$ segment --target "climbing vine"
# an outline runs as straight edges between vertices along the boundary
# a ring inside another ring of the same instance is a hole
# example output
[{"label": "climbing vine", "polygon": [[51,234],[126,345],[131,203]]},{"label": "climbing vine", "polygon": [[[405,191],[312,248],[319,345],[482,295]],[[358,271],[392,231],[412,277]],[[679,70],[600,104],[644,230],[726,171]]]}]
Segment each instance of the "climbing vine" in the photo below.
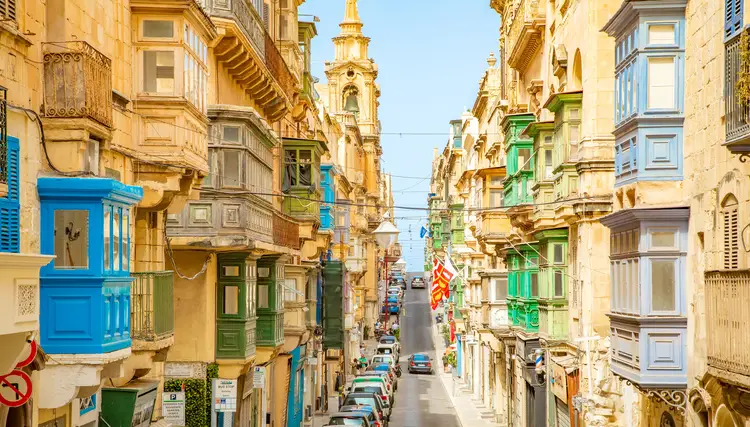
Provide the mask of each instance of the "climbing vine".
[{"label": "climbing vine", "polygon": [[750,101],[750,36],[748,31],[743,31],[740,37],[739,50],[739,66],[738,75],[735,88],[737,95],[737,102],[742,106],[747,106]]},{"label": "climbing vine", "polygon": [[205,379],[194,378],[186,379],[172,379],[165,381],[164,388],[164,392],[177,392],[182,390],[183,384],[186,398],[185,411],[186,427],[209,427],[210,423],[211,387],[211,380],[218,377],[218,365],[210,363],[207,367],[207,374]]}]

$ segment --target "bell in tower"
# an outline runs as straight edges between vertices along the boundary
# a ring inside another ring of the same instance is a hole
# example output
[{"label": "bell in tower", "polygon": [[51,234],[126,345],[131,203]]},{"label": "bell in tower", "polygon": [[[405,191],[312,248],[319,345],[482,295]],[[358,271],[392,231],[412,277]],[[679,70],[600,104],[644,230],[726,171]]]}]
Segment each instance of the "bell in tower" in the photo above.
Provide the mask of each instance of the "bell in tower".
[{"label": "bell in tower", "polygon": [[358,91],[356,87],[350,86],[345,89],[344,94],[344,110],[351,113],[357,115],[360,111],[358,104]]}]

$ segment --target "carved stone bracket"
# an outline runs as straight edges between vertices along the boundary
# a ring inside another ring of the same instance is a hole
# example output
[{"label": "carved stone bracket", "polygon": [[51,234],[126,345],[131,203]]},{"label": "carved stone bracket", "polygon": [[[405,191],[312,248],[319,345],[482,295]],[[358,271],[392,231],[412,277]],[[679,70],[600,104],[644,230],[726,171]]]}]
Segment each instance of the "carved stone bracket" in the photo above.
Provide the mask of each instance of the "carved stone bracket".
[{"label": "carved stone bracket", "polygon": [[741,153],[739,157],[740,162],[744,163],[748,161],[750,158],[750,153]]}]

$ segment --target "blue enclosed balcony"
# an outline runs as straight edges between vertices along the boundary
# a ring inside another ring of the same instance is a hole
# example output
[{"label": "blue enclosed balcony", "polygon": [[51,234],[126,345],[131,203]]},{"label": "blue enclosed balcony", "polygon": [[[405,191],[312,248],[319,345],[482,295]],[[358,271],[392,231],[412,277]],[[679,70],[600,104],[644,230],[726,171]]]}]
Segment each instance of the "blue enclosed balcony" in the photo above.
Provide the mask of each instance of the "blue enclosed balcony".
[{"label": "blue enclosed balcony", "polygon": [[683,139],[685,64],[685,14],[686,0],[665,2],[650,0],[635,2],[625,2],[602,30],[615,39],[615,167],[616,187],[640,181],[680,181],[683,176]]},{"label": "blue enclosed balcony", "polygon": [[40,343],[48,354],[102,354],[124,349],[131,346],[131,283],[133,279],[130,274],[131,208],[144,197],[141,187],[129,186],[110,178],[39,178],[37,183],[41,206],[41,253],[55,256],[55,260],[40,270],[41,291]]},{"label": "blue enclosed balcony", "polygon": [[320,206],[320,212],[321,230],[333,230],[335,226],[334,210],[333,208],[336,196],[335,193],[335,186],[333,165],[325,164],[321,166],[321,185],[322,197],[324,201]]},{"label": "blue enclosed balcony", "polygon": [[611,369],[614,374],[625,379],[642,388],[659,388],[666,389],[685,388],[687,384],[687,302],[686,259],[688,247],[688,233],[689,207],[655,209],[626,209],[602,218],[602,223],[611,230],[611,277],[612,283],[609,314],[612,346]]}]

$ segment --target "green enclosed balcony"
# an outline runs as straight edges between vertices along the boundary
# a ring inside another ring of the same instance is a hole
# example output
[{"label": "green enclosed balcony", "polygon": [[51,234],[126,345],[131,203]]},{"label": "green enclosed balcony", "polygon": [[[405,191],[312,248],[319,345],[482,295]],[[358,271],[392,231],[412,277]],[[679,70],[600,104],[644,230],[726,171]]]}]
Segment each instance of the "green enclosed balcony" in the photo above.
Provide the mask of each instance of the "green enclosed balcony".
[{"label": "green enclosed balcony", "polygon": [[132,285],[131,296],[131,338],[135,340],[153,342],[170,338],[174,336],[174,314],[173,271],[155,271],[131,273],[134,278]]},{"label": "green enclosed balcony", "polygon": [[539,301],[539,335],[549,340],[558,340],[568,338],[568,301],[567,297],[568,285],[567,265],[568,261],[568,228],[539,231],[534,236],[538,240],[541,255],[539,265],[540,296]]},{"label": "green enclosed balcony", "polygon": [[536,119],[534,114],[528,113],[506,115],[501,122],[505,136],[505,145],[507,162],[506,167],[507,172],[504,184],[504,206],[515,206],[521,204],[529,204],[533,202],[532,188],[534,184],[534,169],[533,140],[523,134],[523,130]]},{"label": "green enclosed balcony", "polygon": [[509,268],[508,279],[508,295],[507,299],[509,315],[513,325],[527,332],[537,332],[539,328],[539,293],[538,260],[537,245],[524,243],[516,250],[510,251],[507,256],[506,261]]},{"label": "green enclosed balcony", "polygon": [[553,140],[555,124],[552,120],[543,122],[533,122],[524,130],[523,134],[533,139],[533,152],[536,153],[535,160],[535,183],[532,190],[535,205],[535,219],[543,217],[553,217],[554,206],[551,204],[554,200],[554,164],[553,160],[554,156],[554,145]]},{"label": "green enclosed balcony", "polygon": [[333,349],[343,350],[345,337],[344,331],[345,327],[344,312],[345,308],[344,303],[346,268],[345,264],[340,261],[328,261],[323,269],[323,309],[322,316],[323,338],[323,344],[324,350]]},{"label": "green enclosed balcony", "polygon": [[320,212],[318,200],[322,199],[321,184],[321,157],[328,150],[324,141],[290,138],[283,138],[284,160],[284,169],[282,190],[285,195],[283,202],[284,213],[301,220],[311,220],[315,222],[320,222]]},{"label": "green enclosed balcony", "polygon": [[580,135],[582,103],[582,92],[578,92],[559,93],[550,97],[544,106],[551,112],[555,114],[554,125],[552,170],[554,186],[554,197],[556,201],[570,198],[578,193],[578,175],[576,169],[576,164],[579,159]]},{"label": "green enclosed balcony", "polygon": [[451,238],[453,244],[465,244],[465,238],[464,227],[465,229],[463,210],[464,207],[463,204],[455,204],[450,206],[451,210],[450,226],[450,230]]},{"label": "green enclosed balcony", "polygon": [[257,268],[255,259],[248,257],[248,253],[223,253],[218,255],[217,289],[216,354],[217,359],[249,359],[256,354],[256,320]]},{"label": "green enclosed balcony", "polygon": [[257,289],[256,293],[257,319],[257,345],[263,347],[276,347],[284,343],[284,310],[283,293],[285,277],[285,268],[283,258],[276,256],[264,256],[257,261]]}]

